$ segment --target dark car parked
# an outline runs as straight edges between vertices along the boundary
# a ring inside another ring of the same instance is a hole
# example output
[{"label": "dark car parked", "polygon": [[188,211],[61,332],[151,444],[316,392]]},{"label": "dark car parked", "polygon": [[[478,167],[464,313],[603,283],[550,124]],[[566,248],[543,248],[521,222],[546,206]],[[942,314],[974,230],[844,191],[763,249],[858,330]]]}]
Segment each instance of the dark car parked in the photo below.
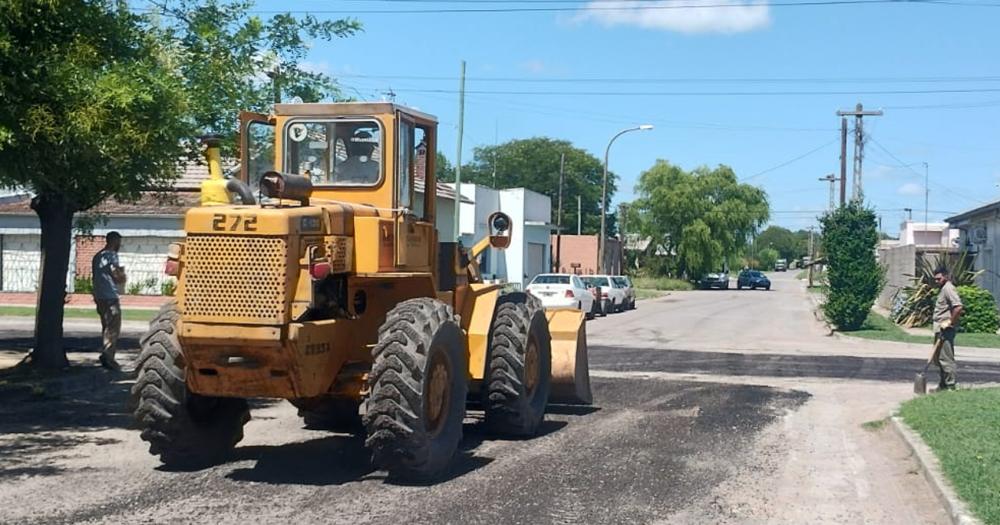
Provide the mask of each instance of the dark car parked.
[{"label": "dark car parked", "polygon": [[726,272],[720,272],[718,273],[712,273],[708,274],[698,281],[700,288],[705,289],[717,288],[720,289],[729,289],[729,274]]},{"label": "dark car parked", "polygon": [[744,270],[740,272],[737,281],[737,289],[741,289],[745,287],[752,289],[763,288],[766,290],[770,290],[771,284],[770,280],[761,272],[756,270]]}]

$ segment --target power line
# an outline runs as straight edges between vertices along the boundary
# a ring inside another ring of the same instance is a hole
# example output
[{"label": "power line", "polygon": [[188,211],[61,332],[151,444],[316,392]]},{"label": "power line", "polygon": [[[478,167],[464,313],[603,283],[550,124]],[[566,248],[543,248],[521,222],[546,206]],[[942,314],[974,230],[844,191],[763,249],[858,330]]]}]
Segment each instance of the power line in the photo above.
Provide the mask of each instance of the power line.
[{"label": "power line", "polygon": [[[911,89],[879,90],[801,91],[645,91],[547,91],[533,90],[529,91],[521,90],[468,90],[466,94],[489,95],[545,96],[704,96],[824,96],[881,95],[949,94],[978,93],[1000,93],[1000,88],[957,88],[953,89],[927,89],[923,90]],[[404,90],[413,93],[448,94],[456,94],[457,90],[451,89],[412,88]]]},{"label": "power line", "polygon": [[744,182],[778,169],[782,168],[815,153],[832,144],[840,139],[834,139],[791,159],[744,178],[740,180]]},{"label": "power line", "polygon": [[[877,146],[882,151],[898,163],[897,167],[906,169],[918,176],[925,176],[913,169],[911,165],[904,162],[873,138],[869,136],[869,140]],[[957,197],[979,204],[986,204],[986,202],[960,193],[943,184],[939,184],[935,182],[934,185],[938,187],[943,191],[951,194]],[[927,182],[931,182],[929,178]]]},{"label": "power line", "polygon": [[[1000,82],[1000,76],[911,77],[860,77],[854,78],[816,77],[671,77],[651,78],[629,77],[554,77],[550,78],[503,76],[467,77],[470,82],[553,83],[611,83],[634,84],[685,83],[836,83],[873,83],[877,84],[902,83],[956,83],[979,82]],[[443,81],[449,82],[457,81],[456,76],[401,75],[340,74],[336,78],[351,78],[385,80]]]},{"label": "power line", "polygon": [[[913,4],[986,7],[1000,7],[998,3],[985,3],[956,0],[812,0],[796,2],[785,1],[745,4],[722,3],[704,4],[674,4],[603,6],[587,4],[570,7],[469,7],[412,9],[339,9],[335,10],[315,9],[281,10],[247,10],[251,14],[274,15],[280,14],[327,15],[398,14],[436,14],[499,13],[586,12],[619,11],[657,11],[687,9],[729,9],[745,7],[806,7],[852,5],[891,4]],[[161,12],[155,8],[129,8],[138,12]]]}]

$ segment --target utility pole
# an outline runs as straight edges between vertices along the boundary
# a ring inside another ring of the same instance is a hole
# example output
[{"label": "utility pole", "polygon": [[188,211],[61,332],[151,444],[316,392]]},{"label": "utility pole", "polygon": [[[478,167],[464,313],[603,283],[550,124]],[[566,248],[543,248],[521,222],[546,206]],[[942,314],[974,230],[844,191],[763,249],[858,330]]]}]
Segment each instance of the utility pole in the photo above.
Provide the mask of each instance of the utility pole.
[{"label": "utility pole", "polygon": [[577,195],[578,212],[577,216],[578,218],[577,231],[577,235],[580,236],[582,231],[582,212],[581,195]]},{"label": "utility pole", "polygon": [[854,111],[840,110],[836,114],[843,117],[850,116],[855,116],[855,139],[854,152],[853,175],[853,185],[852,200],[859,201],[863,200],[862,177],[862,170],[864,142],[863,121],[863,116],[882,116],[884,111],[878,110],[871,110],[865,111],[862,104],[859,101]]},{"label": "utility pole", "polygon": [[493,155],[493,160],[492,181],[494,190],[497,186],[497,174],[498,138],[498,119],[495,123],[495,137]]},{"label": "utility pole", "polygon": [[459,95],[459,107],[458,122],[457,147],[455,173],[456,173],[455,182],[454,224],[454,239],[458,240],[460,236],[460,217],[461,195],[461,170],[462,162],[461,158],[462,150],[464,115],[465,81],[466,63],[462,59],[461,64]]},{"label": "utility pole", "polygon": [[829,196],[829,208],[831,212],[835,207],[835,183],[841,179],[836,178],[832,173],[818,179],[820,181],[827,181],[830,183]]},{"label": "utility pole", "polygon": [[273,100],[274,104],[278,104],[281,103],[281,92],[280,77],[281,73],[280,66],[276,64],[273,70],[266,72],[266,75],[272,80]]},{"label": "utility pole", "polygon": [[912,208],[904,208],[903,211],[907,212],[908,216],[908,222],[912,222]]},{"label": "utility pole", "polygon": [[847,118],[842,116],[841,131],[841,144],[840,167],[840,206],[844,206],[846,203],[846,170],[847,162],[846,158],[847,136]]},{"label": "utility pole", "polygon": [[562,228],[561,224],[562,216],[563,196],[564,174],[564,168],[565,154],[562,152],[560,160],[559,185],[558,192],[557,223],[556,261],[555,272],[560,272],[561,264],[561,234]]}]

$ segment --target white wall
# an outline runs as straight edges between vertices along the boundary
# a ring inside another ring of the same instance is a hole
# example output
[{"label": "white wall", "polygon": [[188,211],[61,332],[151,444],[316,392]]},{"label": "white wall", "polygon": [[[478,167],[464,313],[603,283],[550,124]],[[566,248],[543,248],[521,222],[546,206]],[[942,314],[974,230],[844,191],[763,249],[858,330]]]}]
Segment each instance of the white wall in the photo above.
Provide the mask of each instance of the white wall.
[{"label": "white wall", "polygon": [[3,276],[3,291],[24,292],[35,292],[38,284],[40,261],[40,235],[36,234],[3,234],[2,247],[2,266],[0,270]]}]

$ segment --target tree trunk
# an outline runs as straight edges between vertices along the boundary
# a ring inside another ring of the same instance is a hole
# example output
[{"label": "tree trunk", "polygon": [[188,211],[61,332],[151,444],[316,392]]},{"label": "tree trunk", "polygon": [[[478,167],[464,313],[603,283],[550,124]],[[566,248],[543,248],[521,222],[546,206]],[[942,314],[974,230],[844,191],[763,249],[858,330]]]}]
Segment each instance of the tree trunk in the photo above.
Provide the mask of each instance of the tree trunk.
[{"label": "tree trunk", "polygon": [[66,284],[70,253],[73,215],[74,211],[63,195],[41,194],[33,199],[32,206],[39,218],[41,227],[41,269],[36,311],[35,342],[31,361],[33,365],[43,368],[61,368],[69,365],[63,345],[63,327]]}]

